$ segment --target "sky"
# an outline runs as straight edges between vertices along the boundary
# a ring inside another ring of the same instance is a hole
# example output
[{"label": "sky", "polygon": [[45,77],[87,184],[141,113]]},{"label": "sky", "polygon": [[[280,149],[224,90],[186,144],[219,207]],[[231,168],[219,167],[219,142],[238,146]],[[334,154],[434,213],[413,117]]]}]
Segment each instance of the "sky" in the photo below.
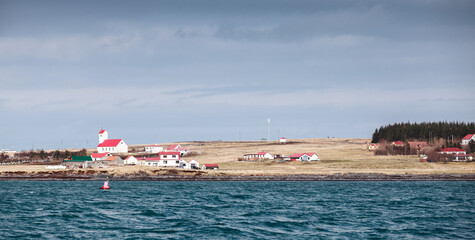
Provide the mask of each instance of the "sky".
[{"label": "sky", "polygon": [[0,147],[16,150],[78,148],[94,148],[97,144],[99,131],[106,128],[110,138],[123,138],[128,145],[198,140],[259,140],[267,137],[268,117],[270,121],[270,139],[287,138],[370,138],[377,127],[398,122],[447,121],[475,122],[475,1],[451,0],[401,0],[393,1],[369,0],[347,1],[259,0],[81,1],[18,1],[0,0]]}]

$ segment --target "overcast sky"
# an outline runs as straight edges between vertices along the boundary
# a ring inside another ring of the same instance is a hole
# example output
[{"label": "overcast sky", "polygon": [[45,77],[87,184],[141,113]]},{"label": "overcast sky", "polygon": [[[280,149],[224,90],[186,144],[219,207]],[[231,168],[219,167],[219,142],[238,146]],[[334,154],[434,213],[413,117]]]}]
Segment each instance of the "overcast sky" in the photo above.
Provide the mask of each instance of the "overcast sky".
[{"label": "overcast sky", "polygon": [[234,0],[144,1],[2,1],[0,5],[0,147],[14,150],[96,147],[100,128],[108,130],[110,138],[123,138],[127,144],[160,143],[187,140],[255,140],[267,137],[267,118],[271,119],[271,138],[355,137],[368,138],[379,125],[405,121],[475,121],[475,1],[442,0],[426,1],[363,1]]}]

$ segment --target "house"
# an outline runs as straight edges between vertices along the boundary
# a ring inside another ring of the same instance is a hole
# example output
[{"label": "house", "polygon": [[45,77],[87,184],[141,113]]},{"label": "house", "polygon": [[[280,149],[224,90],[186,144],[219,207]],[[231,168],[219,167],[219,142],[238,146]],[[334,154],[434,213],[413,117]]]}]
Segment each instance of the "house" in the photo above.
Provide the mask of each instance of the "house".
[{"label": "house", "polygon": [[463,138],[462,139],[462,143],[460,144],[464,145],[468,145],[472,140],[475,141],[475,134],[468,134]]},{"label": "house", "polygon": [[462,155],[466,154],[466,151],[462,149],[458,148],[447,148],[439,150],[439,153],[444,154],[456,154],[454,155],[460,154],[464,154]]},{"label": "house", "polygon": [[428,146],[427,142],[408,142],[410,149],[413,150],[419,151]]},{"label": "house", "polygon": [[295,153],[291,155],[290,156],[290,160],[293,161],[318,161],[320,160],[317,154],[315,153]]},{"label": "house", "polygon": [[138,159],[138,163],[141,165],[160,167],[180,167],[183,162],[187,163],[181,158],[180,152],[159,152],[159,157]]},{"label": "house", "polygon": [[151,145],[145,146],[145,152],[150,153],[158,153],[163,151],[163,147],[162,147],[158,145],[154,144],[155,145]]},{"label": "house", "polygon": [[320,160],[317,154],[315,153],[306,153],[309,157],[309,161],[320,161]]},{"label": "house", "polygon": [[214,170],[218,170],[219,168],[218,164],[203,164],[202,166],[202,170],[210,170],[210,169]]},{"label": "house", "polygon": [[274,155],[271,154],[267,152],[259,152],[256,154],[245,154],[244,157],[245,160],[259,160],[270,159],[274,159]]},{"label": "house", "polygon": [[121,139],[108,139],[108,134],[106,130],[101,130],[99,133],[99,143],[97,146],[97,152],[99,153],[103,153],[107,152],[112,153],[127,153],[128,151],[128,147],[126,143]]},{"label": "house", "polygon": [[128,156],[124,161],[124,165],[137,165],[138,163],[138,159],[133,156]]},{"label": "house", "polygon": [[199,164],[196,160],[192,160],[189,162],[191,169],[199,169]]},{"label": "house", "polygon": [[195,160],[191,160],[190,162],[186,162],[185,160],[181,160],[180,164],[180,168],[189,169],[199,169],[199,163]]},{"label": "house", "polygon": [[404,142],[400,141],[394,141],[390,144],[393,146],[398,147],[404,147]]},{"label": "house", "polygon": [[108,152],[104,152],[106,153],[92,153],[91,156],[92,160],[95,161],[101,160],[105,160],[108,157],[113,155]]},{"label": "house", "polygon": [[86,168],[90,166],[93,161],[92,157],[90,156],[74,156],[64,159],[63,164],[64,165],[69,168],[73,168],[77,167],[82,168]]},{"label": "house", "polygon": [[103,159],[103,163],[109,166],[120,166],[124,165],[124,160],[118,156],[110,156],[104,160]]},{"label": "house", "polygon": [[379,144],[377,143],[372,143],[368,146],[368,150],[371,151],[375,150],[379,148]]},{"label": "house", "polygon": [[280,143],[286,143],[287,139],[285,137],[281,137],[279,140]]}]

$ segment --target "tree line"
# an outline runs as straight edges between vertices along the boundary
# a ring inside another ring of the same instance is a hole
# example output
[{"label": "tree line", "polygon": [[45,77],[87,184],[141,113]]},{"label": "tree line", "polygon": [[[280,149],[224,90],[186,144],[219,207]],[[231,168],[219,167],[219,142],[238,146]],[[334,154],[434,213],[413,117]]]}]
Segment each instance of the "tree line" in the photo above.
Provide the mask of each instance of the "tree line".
[{"label": "tree line", "polygon": [[0,162],[16,161],[21,160],[32,160],[36,159],[47,160],[57,161],[62,160],[65,158],[73,156],[83,156],[87,155],[87,151],[86,149],[82,149],[77,151],[69,151],[67,150],[63,151],[57,150],[53,151],[49,151],[47,152],[42,149],[40,150],[36,150],[24,151],[16,153],[14,157],[13,158],[9,158],[6,154],[0,154]]},{"label": "tree line", "polygon": [[433,139],[440,139],[440,138],[449,140],[453,142],[457,141],[458,142],[465,136],[471,133],[475,133],[475,122],[445,122],[432,122],[410,123],[411,122],[389,124],[385,126],[382,126],[373,133],[372,139],[372,143],[377,143],[383,141],[407,141],[416,140],[429,142]]}]

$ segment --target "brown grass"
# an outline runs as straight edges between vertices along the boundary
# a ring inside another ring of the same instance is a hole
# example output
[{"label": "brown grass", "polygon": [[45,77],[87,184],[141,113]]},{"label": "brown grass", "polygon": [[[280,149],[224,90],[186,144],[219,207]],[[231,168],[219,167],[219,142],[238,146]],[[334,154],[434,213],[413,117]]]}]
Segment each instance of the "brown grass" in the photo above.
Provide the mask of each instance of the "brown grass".
[{"label": "brown grass", "polygon": [[[289,144],[280,144],[276,141],[263,142],[259,141],[228,142],[224,141],[212,142],[180,142],[181,145],[191,149],[198,154],[183,158],[188,161],[194,159],[201,163],[219,163],[220,171],[207,171],[213,174],[258,175],[314,174],[355,173],[413,174],[444,174],[448,173],[475,174],[475,163],[437,163],[419,162],[418,156],[376,156],[366,149],[371,139],[333,139],[302,139],[288,140]],[[292,162],[278,163],[271,160],[259,162],[236,161],[245,154],[258,152],[265,151],[274,154],[281,154],[288,155],[301,152],[316,152],[322,161],[309,163],[305,162]],[[124,167],[107,168],[109,172],[116,174],[126,174],[140,171],[151,172],[157,168],[142,166]],[[45,171],[44,166],[19,165],[11,166],[0,166],[0,171]],[[170,144],[162,144],[167,147]]]}]

